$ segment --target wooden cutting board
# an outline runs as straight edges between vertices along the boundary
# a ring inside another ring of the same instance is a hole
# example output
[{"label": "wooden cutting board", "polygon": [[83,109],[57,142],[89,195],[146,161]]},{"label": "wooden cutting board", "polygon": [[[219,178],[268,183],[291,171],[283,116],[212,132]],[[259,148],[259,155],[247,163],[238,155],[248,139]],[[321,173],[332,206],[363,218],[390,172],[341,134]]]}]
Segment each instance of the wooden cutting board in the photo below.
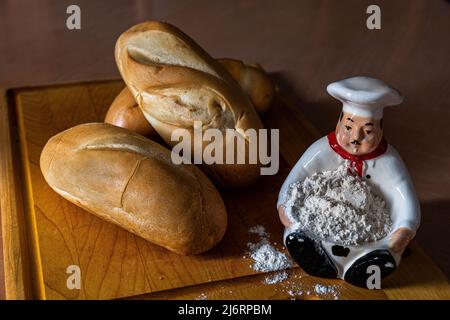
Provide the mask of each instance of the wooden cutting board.
[{"label": "wooden cutting board", "polygon": [[[262,224],[270,234],[272,240],[282,251],[282,226],[278,219],[275,205],[279,189],[290,169],[302,153],[319,135],[304,118],[298,107],[284,99],[278,98],[272,110],[263,117],[266,128],[280,128],[280,172],[274,176],[263,176],[256,185],[242,190],[220,190],[226,204],[229,217],[229,226],[224,238],[215,248],[205,254],[193,256],[181,256],[169,252],[109,223],[103,221],[68,202],[54,192],[45,182],[39,168],[39,159],[42,148],[50,137],[61,131],[81,123],[102,121],[109,105],[124,86],[120,80],[0,91],[0,133],[1,207],[6,298],[64,299],[163,298],[282,299],[294,298],[309,299],[322,298],[359,299],[415,298],[450,298],[448,282],[445,276],[414,242],[410,247],[411,252],[394,274],[385,281],[383,290],[368,290],[354,287],[340,280],[325,280],[309,276],[297,267],[289,271],[289,279],[271,286],[263,283],[268,274],[259,274],[250,268],[251,260],[246,256],[247,242],[254,242],[259,239],[248,232],[250,227]],[[67,268],[72,265],[79,266],[81,274],[81,289],[67,288]],[[336,287],[334,294],[319,294],[314,291],[317,284]]]}]

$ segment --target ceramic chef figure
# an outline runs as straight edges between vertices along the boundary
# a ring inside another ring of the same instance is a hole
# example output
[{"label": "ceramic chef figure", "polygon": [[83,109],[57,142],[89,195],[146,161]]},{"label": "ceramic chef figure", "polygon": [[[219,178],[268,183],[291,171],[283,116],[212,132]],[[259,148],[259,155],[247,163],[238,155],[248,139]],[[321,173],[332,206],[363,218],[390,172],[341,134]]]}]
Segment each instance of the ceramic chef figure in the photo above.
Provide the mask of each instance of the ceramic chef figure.
[{"label": "ceramic chef figure", "polygon": [[[375,265],[380,268],[382,278],[391,273],[399,264],[403,251],[415,234],[420,222],[420,207],[410,178],[404,163],[395,149],[383,139],[382,123],[383,107],[401,104],[403,98],[400,93],[380,80],[366,77],[354,77],[330,84],[327,88],[328,93],[343,103],[343,108],[335,130],[311,145],[303,154],[288,176],[281,189],[277,205],[280,219],[285,226],[284,242],[291,255],[306,272],[313,275],[330,278],[341,278],[357,286],[366,287],[368,278],[372,273],[373,268],[368,270],[368,266]],[[294,222],[284,212],[289,185],[296,181],[301,181],[317,172],[334,170],[344,163],[348,165],[349,174],[353,174],[367,180],[379,190],[385,199],[393,222],[391,233],[386,237],[375,242],[369,242],[361,245],[345,247],[317,239],[302,230],[294,230]]]}]

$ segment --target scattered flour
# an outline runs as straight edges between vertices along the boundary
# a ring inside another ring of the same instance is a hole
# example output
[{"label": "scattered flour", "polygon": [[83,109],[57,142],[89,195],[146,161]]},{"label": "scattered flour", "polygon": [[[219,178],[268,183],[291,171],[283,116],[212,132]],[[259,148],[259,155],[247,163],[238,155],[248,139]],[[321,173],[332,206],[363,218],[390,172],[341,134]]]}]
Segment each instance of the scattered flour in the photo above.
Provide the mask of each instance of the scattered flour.
[{"label": "scattered flour", "polygon": [[295,182],[290,185],[287,193],[286,214],[297,222],[297,228],[308,231],[321,239],[343,245],[356,245],[361,243],[375,241],[384,237],[389,233],[392,223],[386,204],[383,198],[375,194],[372,187],[368,182],[347,173],[348,164],[346,163],[335,170],[316,173],[302,181]]},{"label": "scattered flour", "polygon": [[207,300],[208,298],[206,294],[205,293],[201,293],[196,299],[197,300]]},{"label": "scattered flour", "polygon": [[261,225],[250,228],[249,232],[258,235],[261,239],[256,243],[247,242],[247,246],[250,252],[249,253],[250,256],[254,261],[251,267],[256,271],[263,272],[270,272],[274,271],[283,270],[292,267],[293,263],[291,259],[284,253],[278,250],[271,244],[269,240],[269,236],[266,232],[263,226],[259,226]]},{"label": "scattered flour", "polygon": [[289,257],[285,254],[277,250],[274,246],[269,243],[260,243],[258,244],[253,244],[249,249],[253,251],[250,256],[254,261],[252,267],[255,271],[264,272],[268,272],[282,270],[292,267],[292,262]]},{"label": "scattered flour", "polygon": [[327,286],[319,284],[316,284],[314,288],[314,290],[316,294],[328,297],[331,297],[336,300],[339,299],[340,295],[337,286],[333,285],[331,286]]},{"label": "scattered flour", "polygon": [[288,277],[288,273],[285,271],[281,271],[269,276],[267,276],[264,281],[267,284],[273,284],[281,282],[287,279]]},{"label": "scattered flour", "polygon": [[[259,225],[249,228],[249,233],[259,236],[259,241],[255,243],[246,243],[249,250],[248,255],[244,255],[244,258],[251,257],[253,261],[252,268],[257,271],[264,272],[271,272],[271,274],[265,277],[264,284],[269,285],[280,283],[280,286],[274,288],[275,292],[281,290],[289,295],[293,299],[306,299],[315,296],[328,299],[340,299],[339,287],[336,285],[328,286],[317,284],[314,286],[304,284],[301,280],[301,275],[292,275],[286,270],[294,265],[292,261],[286,254],[277,250],[269,241],[269,235],[263,226]],[[208,298],[203,293],[204,299]]]},{"label": "scattered flour", "polygon": [[[337,300],[341,298],[340,285],[328,285],[316,284],[311,287],[311,285],[303,283],[302,281],[296,280],[292,277],[282,283],[281,287],[281,291],[286,293],[290,296],[291,300],[302,299],[310,299],[314,297],[316,298],[325,299]],[[279,291],[278,289],[275,290]]]},{"label": "scattered flour", "polygon": [[249,229],[249,233],[255,234],[262,238],[268,238],[268,234],[265,230],[264,226],[260,225],[255,225],[257,226],[252,227]]}]

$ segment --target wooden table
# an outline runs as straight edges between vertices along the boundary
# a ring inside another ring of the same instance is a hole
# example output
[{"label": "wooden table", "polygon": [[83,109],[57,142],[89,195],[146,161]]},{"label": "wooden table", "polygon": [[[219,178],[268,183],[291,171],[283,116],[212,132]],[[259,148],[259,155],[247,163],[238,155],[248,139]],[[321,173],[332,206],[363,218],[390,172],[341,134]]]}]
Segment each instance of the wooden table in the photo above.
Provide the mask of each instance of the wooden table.
[{"label": "wooden table", "polygon": [[[450,298],[450,289],[445,276],[426,254],[414,243],[397,272],[386,280],[382,291],[356,288],[340,280],[326,280],[309,276],[299,268],[289,270],[289,279],[272,285],[263,284],[268,274],[260,274],[251,268],[252,260],[248,258],[246,243],[259,240],[249,233],[249,228],[259,225],[264,226],[280,249],[282,230],[275,207],[277,195],[284,179],[301,154],[320,135],[306,119],[297,106],[280,94],[270,111],[262,117],[266,128],[280,130],[280,172],[273,176],[263,176],[253,187],[237,190],[220,190],[227,208],[229,224],[225,237],[214,249],[202,255],[182,256],[171,253],[98,218],[63,199],[46,184],[39,167],[39,158],[43,147],[49,138],[57,133],[81,123],[102,121],[111,102],[124,86],[121,80],[12,90],[2,94],[0,123],[2,130],[2,156],[0,164],[2,200],[1,204],[6,293],[9,299],[106,299],[135,297],[153,299],[169,298],[276,299],[300,298],[305,299],[341,299]],[[81,271],[81,290],[67,289],[67,267],[77,265]],[[317,294],[315,285],[336,286],[335,294]]]},{"label": "wooden table", "polygon": [[[333,127],[339,112],[339,104],[325,93],[326,84],[335,80],[354,75],[369,75],[381,78],[400,89],[407,98],[401,107],[388,109],[384,121],[387,138],[401,153],[410,171],[421,202],[423,216],[417,239],[420,244],[446,274],[450,275],[450,247],[446,235],[450,221],[450,149],[445,147],[450,138],[447,128],[450,99],[448,92],[450,42],[447,34],[450,27],[450,13],[448,1],[440,0],[432,1],[422,0],[376,1],[382,11],[382,30],[368,31],[365,24],[367,6],[374,2],[367,0],[334,1],[330,0],[276,1],[251,0],[240,3],[198,0],[164,1],[77,1],[83,12],[82,31],[68,31],[65,27],[65,10],[70,1],[40,2],[29,0],[5,0],[0,3],[0,26],[3,30],[0,41],[0,87],[7,88],[118,77],[112,53],[116,37],[132,24],[151,18],[172,22],[187,32],[215,57],[228,56],[261,63],[266,69],[272,72],[277,83],[323,135]],[[5,296],[2,287],[3,265],[0,258],[0,298]]]}]

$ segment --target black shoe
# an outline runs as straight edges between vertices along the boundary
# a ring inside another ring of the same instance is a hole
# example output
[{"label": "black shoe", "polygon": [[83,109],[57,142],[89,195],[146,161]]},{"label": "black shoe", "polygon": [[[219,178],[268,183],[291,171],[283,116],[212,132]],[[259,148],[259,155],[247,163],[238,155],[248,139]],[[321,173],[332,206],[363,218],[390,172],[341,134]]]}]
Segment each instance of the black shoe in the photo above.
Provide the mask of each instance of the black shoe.
[{"label": "black shoe", "polygon": [[290,254],[300,267],[309,274],[315,276],[327,278],[337,278],[337,270],[318,240],[311,239],[303,231],[298,231],[288,235],[286,238],[286,246]]},{"label": "black shoe", "polygon": [[348,282],[356,286],[360,287],[367,288],[367,279],[373,274],[368,272],[368,267],[372,265],[377,265],[380,269],[380,275],[381,279],[383,279],[394,271],[396,267],[396,264],[394,259],[388,250],[375,250],[362,257],[355,261],[345,274],[344,279]]}]

